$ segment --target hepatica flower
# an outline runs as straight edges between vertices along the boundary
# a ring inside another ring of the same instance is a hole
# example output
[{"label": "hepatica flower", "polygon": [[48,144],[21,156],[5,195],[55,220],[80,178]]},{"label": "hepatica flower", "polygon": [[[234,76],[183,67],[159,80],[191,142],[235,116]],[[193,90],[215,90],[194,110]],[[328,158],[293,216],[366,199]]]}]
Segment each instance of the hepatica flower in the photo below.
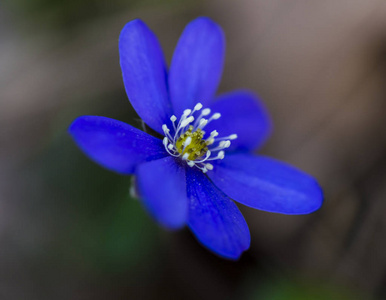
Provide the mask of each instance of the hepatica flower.
[{"label": "hepatica flower", "polygon": [[250,234],[247,224],[233,200],[250,207],[266,211],[287,214],[306,214],[317,210],[322,204],[322,192],[316,181],[310,176],[286,164],[264,156],[257,156],[252,153],[266,140],[270,132],[270,120],[263,105],[252,92],[241,90],[235,91],[216,97],[215,93],[219,83],[224,63],[225,41],[221,28],[207,17],[200,17],[188,24],[178,42],[168,71],[160,45],[155,35],[141,20],[130,21],[123,29],[119,39],[120,61],[124,83],[129,100],[138,114],[147,125],[155,131],[154,136],[119,121],[99,116],[83,116],[76,119],[68,129],[76,143],[88,157],[104,167],[121,174],[136,176],[136,189],[145,208],[164,228],[177,229],[187,225],[201,243],[219,256],[230,259],[236,259],[250,246]]}]

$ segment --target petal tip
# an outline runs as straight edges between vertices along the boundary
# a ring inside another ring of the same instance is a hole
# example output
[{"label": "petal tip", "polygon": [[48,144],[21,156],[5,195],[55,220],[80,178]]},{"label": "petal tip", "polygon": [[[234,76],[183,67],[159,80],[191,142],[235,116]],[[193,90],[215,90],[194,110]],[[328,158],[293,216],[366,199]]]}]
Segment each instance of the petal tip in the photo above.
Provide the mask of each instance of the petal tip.
[{"label": "petal tip", "polygon": [[324,200],[324,195],[323,190],[319,184],[316,180],[317,179],[313,179],[313,184],[314,194],[313,201],[313,205],[311,205],[308,211],[304,212],[304,214],[310,214],[315,212],[320,209],[323,204]]},{"label": "petal tip", "polygon": [[134,27],[142,27],[147,25],[142,21],[142,20],[138,18],[139,19],[134,19],[130,21],[125,24],[121,31],[121,35],[128,30],[129,30]]},{"label": "petal tip", "polygon": [[80,126],[81,128],[82,123],[87,119],[87,116],[80,116],[76,118],[75,118],[67,129],[67,132],[73,137],[75,137],[76,133],[76,131]]},{"label": "petal tip", "polygon": [[125,45],[126,47],[125,42],[129,41],[133,39],[137,39],[139,35],[143,35],[143,33],[140,33],[147,29],[147,25],[140,19],[135,19],[125,24],[120,33],[118,41],[119,43],[119,48],[120,52],[124,50]]},{"label": "petal tip", "polygon": [[190,22],[190,24],[194,24],[198,25],[199,24],[203,26],[208,26],[217,27],[221,29],[221,27],[214,21],[209,17],[205,16],[200,16]]},{"label": "petal tip", "polygon": [[232,261],[236,261],[240,260],[241,256],[249,249],[250,245],[250,241],[249,239],[248,245],[244,247],[240,247],[237,251],[229,252],[222,252],[215,249],[209,249],[218,256],[225,259]]},{"label": "petal tip", "polygon": [[205,16],[200,16],[194,20],[189,23],[187,27],[189,26],[196,27],[200,27],[203,32],[210,32],[212,36],[217,38],[221,40],[222,47],[224,52],[225,52],[225,34],[221,26],[210,18]]},{"label": "petal tip", "polygon": [[315,179],[307,173],[303,172],[292,166],[268,157],[239,153],[237,154],[228,155],[223,161],[209,176],[216,186],[231,198],[247,206],[269,212],[291,215],[300,215],[312,213],[320,208],[323,203],[323,193],[321,188]]}]

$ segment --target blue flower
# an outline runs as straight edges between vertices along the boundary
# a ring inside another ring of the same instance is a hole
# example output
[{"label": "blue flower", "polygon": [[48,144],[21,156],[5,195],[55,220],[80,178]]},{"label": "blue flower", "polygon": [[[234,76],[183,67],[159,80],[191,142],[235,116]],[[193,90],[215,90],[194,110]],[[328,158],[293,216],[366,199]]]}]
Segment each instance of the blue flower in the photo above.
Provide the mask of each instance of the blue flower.
[{"label": "blue flower", "polygon": [[263,105],[257,97],[249,91],[239,90],[214,97],[223,69],[225,46],[224,36],[220,27],[208,18],[200,17],[188,24],[178,42],[168,71],[160,45],[155,35],[141,20],[130,21],[122,30],[119,41],[120,60],[126,92],[133,107],[146,124],[156,132],[157,138],[120,121],[98,116],[83,116],[76,119],[68,129],[76,143],[88,157],[104,167],[121,174],[136,176],[136,187],[145,208],[160,224],[169,229],[177,229],[187,225],[201,243],[219,256],[230,259],[236,259],[250,246],[250,234],[247,224],[233,200],[250,207],[266,211],[287,214],[305,214],[313,212],[321,206],[323,198],[321,189],[312,177],[286,164],[267,157],[252,154],[268,137],[271,127],[270,119]]}]

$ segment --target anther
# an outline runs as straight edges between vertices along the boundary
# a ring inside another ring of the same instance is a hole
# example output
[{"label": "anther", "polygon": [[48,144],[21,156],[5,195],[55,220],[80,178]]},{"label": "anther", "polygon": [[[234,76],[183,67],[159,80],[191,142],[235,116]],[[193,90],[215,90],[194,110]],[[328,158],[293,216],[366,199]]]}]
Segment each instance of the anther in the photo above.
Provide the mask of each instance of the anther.
[{"label": "anther", "polygon": [[228,139],[227,141],[224,141],[224,143],[223,147],[226,148],[230,147],[231,143]]},{"label": "anther", "polygon": [[209,138],[206,140],[206,144],[209,145],[213,144],[214,143],[214,139],[213,138]]},{"label": "anther", "polygon": [[204,116],[206,116],[210,114],[211,110],[208,108],[206,108],[200,113]]},{"label": "anther", "polygon": [[192,139],[189,135],[189,137],[187,137],[184,143],[185,148],[186,147],[189,146],[192,141]]},{"label": "anther", "polygon": [[206,165],[205,163],[205,167],[209,170],[213,170],[213,165],[209,163],[207,163]]},{"label": "anther", "polygon": [[203,106],[201,103],[197,103],[194,108],[194,111],[196,111],[200,110]]},{"label": "anther", "polygon": [[219,147],[223,148],[226,142],[227,141],[221,141],[218,146]]},{"label": "anther", "polygon": [[210,135],[210,137],[214,138],[215,137],[219,135],[220,134],[216,131],[218,130],[213,130]]},{"label": "anther", "polygon": [[220,118],[221,116],[221,114],[220,113],[217,113],[213,114],[214,115],[210,118],[216,120]]},{"label": "anther", "polygon": [[202,118],[199,123],[198,129],[199,128],[203,129],[202,128],[208,123],[208,120],[203,118]]},{"label": "anther", "polygon": [[174,122],[178,119],[177,118],[175,115],[172,115],[170,118],[171,121]]},{"label": "anther", "polygon": [[164,125],[163,123],[162,128],[165,133],[170,131],[165,123]]},{"label": "anther", "polygon": [[194,117],[192,116],[189,117],[182,122],[180,126],[182,127],[182,128],[187,126],[189,124],[194,121]]},{"label": "anther", "polygon": [[186,116],[190,115],[192,111],[190,110],[192,109],[186,109],[185,111],[184,109],[183,115]]}]

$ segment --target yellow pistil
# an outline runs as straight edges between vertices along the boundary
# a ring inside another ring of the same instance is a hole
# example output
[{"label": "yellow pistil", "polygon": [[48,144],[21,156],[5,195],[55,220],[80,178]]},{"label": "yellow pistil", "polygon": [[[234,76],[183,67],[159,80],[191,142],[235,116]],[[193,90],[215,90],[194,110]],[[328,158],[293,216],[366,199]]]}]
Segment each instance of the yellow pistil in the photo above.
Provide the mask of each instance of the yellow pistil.
[{"label": "yellow pistil", "polygon": [[[193,132],[194,127],[191,125],[187,131],[179,137],[176,143],[176,147],[178,152],[183,156],[184,154],[188,154],[187,159],[193,161],[200,157],[204,156],[208,150],[206,141],[202,139],[205,133],[205,132],[198,128]],[[186,145],[187,138],[190,143]]]}]

